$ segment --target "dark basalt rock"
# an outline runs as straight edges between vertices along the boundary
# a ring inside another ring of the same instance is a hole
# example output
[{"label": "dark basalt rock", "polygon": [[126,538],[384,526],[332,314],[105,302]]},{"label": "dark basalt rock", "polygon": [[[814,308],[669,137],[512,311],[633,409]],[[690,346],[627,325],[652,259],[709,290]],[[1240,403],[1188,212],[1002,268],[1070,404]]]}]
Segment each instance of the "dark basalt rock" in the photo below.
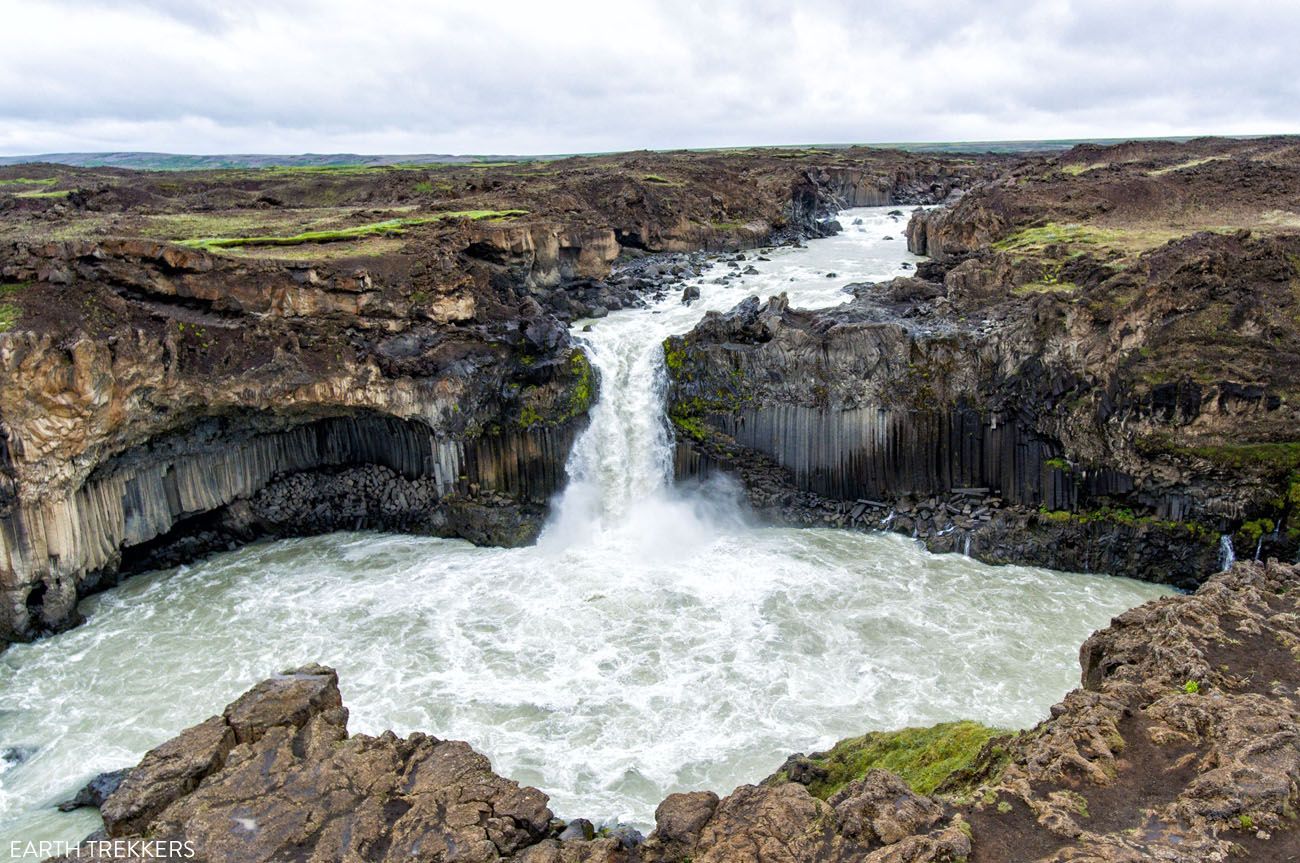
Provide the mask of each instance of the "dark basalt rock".
[{"label": "dark basalt rock", "polygon": [[129,769],[125,768],[103,773],[98,775],[77,792],[72,799],[59,803],[57,807],[59,811],[66,812],[73,811],[80,808],[92,807],[97,808],[102,806],[104,802],[119,786],[129,772]]}]

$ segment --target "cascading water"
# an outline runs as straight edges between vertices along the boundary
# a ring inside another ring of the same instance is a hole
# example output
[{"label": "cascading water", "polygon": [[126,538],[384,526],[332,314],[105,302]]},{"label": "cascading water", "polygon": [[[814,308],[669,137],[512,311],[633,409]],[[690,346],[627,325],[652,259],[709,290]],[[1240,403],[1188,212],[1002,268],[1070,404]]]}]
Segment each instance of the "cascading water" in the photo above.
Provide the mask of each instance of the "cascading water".
[{"label": "cascading water", "polygon": [[1114,615],[1166,589],[1122,579],[985,565],[958,555],[935,556],[897,535],[747,526],[725,486],[678,490],[670,482],[671,437],[663,419],[662,339],[689,330],[708,308],[727,309],[748,295],[787,292],[797,306],[841,303],[844,283],[892,277],[906,258],[899,219],[878,208],[844,213],[844,234],[749,260],[760,273],[716,284],[731,268],[720,261],[698,280],[703,298],[689,307],[671,299],[599,320],[584,338],[602,379],[601,399],[571,457],[569,485],[537,547],[518,549],[476,548],[462,541],[361,533],[259,544],[172,571],[141,575],[83,602],[84,626],[0,655],[0,821],[0,840],[79,839],[98,826],[93,810],[61,815],[52,806],[98,772],[134,764],[144,751],[213,713],[256,681],[289,665],[318,661],[338,667],[353,732],[420,731],[471,741],[505,775],[544,789],[561,815],[649,823],[658,800],[673,791],[709,788],[722,793],[771,773],[791,751],[810,751],[864,731],[968,718],[1008,728],[1032,725],[1078,680],[1077,645]]},{"label": "cascading water", "polygon": [[1220,551],[1219,566],[1221,572],[1231,568],[1235,562],[1236,558],[1231,536],[1227,534],[1220,535],[1219,546]]}]

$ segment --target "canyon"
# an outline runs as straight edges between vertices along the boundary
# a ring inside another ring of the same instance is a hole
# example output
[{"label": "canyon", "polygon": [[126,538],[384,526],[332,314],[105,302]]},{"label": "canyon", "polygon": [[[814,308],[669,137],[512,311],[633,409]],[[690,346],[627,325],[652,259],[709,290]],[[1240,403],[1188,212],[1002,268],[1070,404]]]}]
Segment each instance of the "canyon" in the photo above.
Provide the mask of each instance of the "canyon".
[{"label": "canyon", "polygon": [[[991,569],[973,561],[1126,576],[1195,593],[1140,604],[1084,642],[1081,683],[1032,730],[1005,733],[963,722],[921,731],[916,758],[871,755],[903,748],[908,732],[875,732],[787,762],[760,785],[670,795],[648,840],[626,824],[555,819],[544,793],[501,778],[473,748],[420,733],[349,734],[336,671],[312,664],[271,679],[145,757],[112,794],[94,793],[109,838],[185,837],[209,859],[303,859],[756,860],[982,860],[1273,859],[1292,848],[1297,784],[1293,596],[1300,490],[1294,390],[1300,345],[1300,143],[1267,138],[1078,147],[1062,154],[932,156],[864,148],[625,154],[517,164],[161,173],[40,166],[0,168],[0,591],[0,637],[13,645],[67,631],[125,576],[229,554],[255,540],[375,529],[562,555],[573,536],[626,545],[617,559],[663,587],[673,568],[671,549],[707,532],[747,554],[779,540],[826,568],[887,551],[871,533],[890,530],[972,560],[967,590],[1001,590]],[[1056,598],[1100,616],[1098,578],[1059,576]],[[463,558],[523,592],[533,557]],[[651,537],[617,531],[616,516],[646,506]],[[911,251],[879,265],[834,264],[881,246]],[[884,580],[880,591],[942,590],[943,581]],[[291,813],[303,795],[320,803],[310,823]],[[806,527],[807,541],[750,530]],[[599,585],[568,601],[606,601]]]}]

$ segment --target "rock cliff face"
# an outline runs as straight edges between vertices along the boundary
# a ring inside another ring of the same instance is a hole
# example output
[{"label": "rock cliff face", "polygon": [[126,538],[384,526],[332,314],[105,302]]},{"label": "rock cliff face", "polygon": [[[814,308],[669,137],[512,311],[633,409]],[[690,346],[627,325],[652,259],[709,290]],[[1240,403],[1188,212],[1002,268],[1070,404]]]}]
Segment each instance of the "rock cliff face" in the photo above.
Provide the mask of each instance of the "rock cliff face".
[{"label": "rock cliff face", "polygon": [[[1219,534],[1232,534],[1238,555],[1296,555],[1300,534],[1291,514],[1300,503],[1300,445],[1295,439],[1300,330],[1300,233],[1266,212],[1300,195],[1300,179],[1285,140],[1217,157],[1226,166],[1194,181],[1154,164],[1107,168],[1105,185],[1089,172],[1053,174],[1040,159],[974,189],[948,207],[916,212],[908,229],[912,251],[933,256],[913,278],[852,287],[853,299],[833,310],[792,311],[782,298],[748,301],[725,315],[711,315],[686,337],[669,340],[670,408],[683,448],[677,463],[683,475],[723,467],[741,473],[757,507],[787,522],[888,527],[921,536],[936,550],[965,550],[990,562],[1030,562],[1070,569],[1103,570],[1192,586],[1219,568]],[[1208,217],[1251,225],[1231,232],[1187,232],[1175,194],[1191,202],[1233,176],[1266,171],[1285,180],[1248,205],[1230,191]],[[1044,220],[1099,213],[1094,221],[1063,224]],[[1163,158],[1196,156],[1208,143]]]},{"label": "rock cliff face", "polygon": [[794,755],[779,775],[721,798],[710,792],[672,794],[656,809],[656,830],[646,840],[627,828],[591,833],[588,822],[555,820],[544,793],[501,778],[468,745],[427,736],[349,735],[334,672],[317,666],[288,671],[256,686],[225,710],[148,753],[101,806],[108,838],[191,843],[198,857],[211,862],[289,859],[604,861],[623,863],[856,861],[902,863],[1167,860],[1173,863],[1286,859],[1300,848],[1293,814],[1300,800],[1300,731],[1294,653],[1300,646],[1296,599],[1300,569],[1271,564],[1243,564],[1205,584],[1196,595],[1156,600],[1121,616],[1081,648],[1082,682],[1035,729],[990,740],[974,759],[947,776],[932,797],[917,793],[896,775],[866,762],[822,799],[800,783],[817,775],[816,760]]},{"label": "rock cliff face", "polygon": [[[562,484],[564,458],[596,389],[590,368],[559,325],[534,305],[508,312],[470,282],[460,292],[426,300],[416,321],[394,290],[395,273],[253,267],[166,246],[110,242],[56,244],[10,251],[8,277],[33,281],[25,293],[45,292],[50,315],[66,312],[47,329],[8,333],[0,346],[1,407],[6,435],[1,529],[4,569],[0,637],[25,638],[74,623],[76,598],[153,559],[178,537],[190,553],[259,535],[361,526],[400,527],[507,544],[530,540],[546,502]],[[466,514],[486,505],[515,511],[498,525],[467,525]],[[315,477],[315,495],[276,495],[277,484],[308,472]],[[389,471],[380,481],[358,486],[342,468],[369,464]],[[321,505],[327,491],[353,499],[351,507]]]},{"label": "rock cliff face", "polygon": [[[821,231],[820,220],[838,204],[872,197],[928,202],[989,172],[993,164],[957,167],[900,153],[845,151],[727,156],[643,154],[507,166],[319,172],[200,172],[163,175],[26,166],[0,188],[0,645],[74,625],[77,599],[139,569],[178,563],[253,538],[362,527],[416,531],[511,546],[532,541],[564,479],[564,463],[600,385],[565,323],[637,303],[641,292],[661,290],[667,267],[642,266],[636,256],[746,245]],[[35,198],[9,194],[29,181],[68,192]]]}]

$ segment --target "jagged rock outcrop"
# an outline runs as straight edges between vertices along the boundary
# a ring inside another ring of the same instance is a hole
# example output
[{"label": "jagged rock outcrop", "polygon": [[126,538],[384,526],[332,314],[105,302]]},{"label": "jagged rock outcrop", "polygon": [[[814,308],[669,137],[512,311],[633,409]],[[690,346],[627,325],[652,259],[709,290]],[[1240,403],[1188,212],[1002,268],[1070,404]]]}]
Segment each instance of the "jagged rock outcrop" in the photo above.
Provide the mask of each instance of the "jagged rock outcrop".
[{"label": "jagged rock outcrop", "polygon": [[426,736],[349,736],[334,672],[318,666],[296,669],[260,683],[225,710],[148,753],[102,806],[107,836],[192,843],[197,856],[210,862],[283,859],[516,859],[533,863],[592,861],[615,863],[867,861],[871,863],[1003,863],[1164,860],[1174,863],[1285,859],[1300,846],[1293,814],[1300,800],[1300,684],[1293,653],[1300,649],[1300,568],[1272,563],[1240,565],[1206,583],[1195,595],[1158,599],[1125,613],[1081,647],[1082,687],[1067,695],[1033,730],[992,739],[969,765],[950,774],[933,796],[917,794],[895,774],[869,766],[822,799],[811,794],[797,771],[759,785],[743,785],[722,799],[710,792],[672,794],[656,809],[656,830],[643,842],[625,831],[593,835],[553,818],[545,794],[498,777],[467,745]]}]

